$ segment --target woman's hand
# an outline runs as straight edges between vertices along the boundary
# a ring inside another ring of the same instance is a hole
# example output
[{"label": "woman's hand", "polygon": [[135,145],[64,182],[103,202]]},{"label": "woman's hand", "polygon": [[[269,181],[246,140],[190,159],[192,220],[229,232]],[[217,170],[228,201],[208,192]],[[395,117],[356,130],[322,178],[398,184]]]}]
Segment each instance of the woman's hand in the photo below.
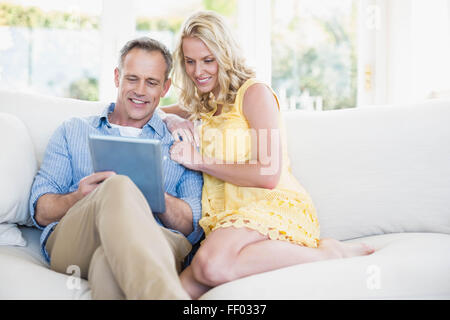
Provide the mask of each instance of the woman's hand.
[{"label": "woman's hand", "polygon": [[184,141],[175,141],[169,151],[170,156],[172,160],[184,166],[189,169],[197,171],[201,171],[202,159],[201,155],[193,144],[182,140]]},{"label": "woman's hand", "polygon": [[198,135],[195,130],[193,122],[182,118],[174,114],[167,114],[161,119],[165,122],[175,141],[182,141],[191,143],[197,146],[199,145],[199,140]]}]

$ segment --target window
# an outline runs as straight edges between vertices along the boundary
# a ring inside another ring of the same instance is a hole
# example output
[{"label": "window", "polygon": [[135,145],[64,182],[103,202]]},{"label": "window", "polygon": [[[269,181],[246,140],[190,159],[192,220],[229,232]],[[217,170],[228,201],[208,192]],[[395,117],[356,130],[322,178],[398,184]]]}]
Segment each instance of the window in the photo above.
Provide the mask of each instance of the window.
[{"label": "window", "polygon": [[[136,36],[149,36],[162,42],[173,52],[176,44],[176,37],[184,20],[193,12],[200,10],[210,10],[215,11],[224,16],[232,26],[236,26],[236,21],[237,1],[223,0],[190,0],[186,1],[172,0],[167,0],[161,3],[157,6],[152,5],[146,0],[135,0],[134,5],[136,20]],[[168,93],[161,101],[162,106],[178,102],[178,95],[174,86],[172,86]]]},{"label": "window", "polygon": [[356,33],[357,29],[357,1],[351,0],[324,0],[320,1],[312,0],[288,0],[280,1],[272,0],[272,31],[271,35],[272,57],[272,84],[280,99],[282,105],[288,109],[326,110],[352,107],[356,107],[357,53]]},{"label": "window", "polygon": [[[162,41],[173,51],[178,30],[186,17],[198,9],[209,9],[224,15],[234,29],[249,64],[255,68],[258,78],[272,85],[284,109],[328,110],[375,104],[404,103],[436,97],[444,97],[450,94],[450,10],[450,0],[416,0],[400,1],[378,0],[169,0],[162,1],[153,0],[3,0],[0,4],[0,88],[38,92],[44,94],[90,100],[113,101],[117,95],[112,76],[120,48],[133,37],[148,35]],[[176,90],[171,89],[161,104],[170,104],[177,100]]]},{"label": "window", "polygon": [[34,6],[37,1],[7,1],[0,4],[0,82],[2,88],[32,91],[44,94],[76,98],[87,100],[98,100],[98,81],[100,73],[100,47],[101,43],[99,30],[101,7],[101,0],[77,1],[39,1],[39,7]]}]

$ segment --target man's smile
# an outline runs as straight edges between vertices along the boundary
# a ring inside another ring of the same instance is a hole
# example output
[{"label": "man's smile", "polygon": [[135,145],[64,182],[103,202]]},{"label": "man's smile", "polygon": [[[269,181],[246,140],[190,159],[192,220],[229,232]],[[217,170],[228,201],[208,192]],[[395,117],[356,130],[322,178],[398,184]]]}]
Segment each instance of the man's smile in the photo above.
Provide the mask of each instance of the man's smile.
[{"label": "man's smile", "polygon": [[142,99],[129,98],[129,101],[133,102],[131,103],[138,107],[141,107],[148,103],[150,101],[140,100]]}]

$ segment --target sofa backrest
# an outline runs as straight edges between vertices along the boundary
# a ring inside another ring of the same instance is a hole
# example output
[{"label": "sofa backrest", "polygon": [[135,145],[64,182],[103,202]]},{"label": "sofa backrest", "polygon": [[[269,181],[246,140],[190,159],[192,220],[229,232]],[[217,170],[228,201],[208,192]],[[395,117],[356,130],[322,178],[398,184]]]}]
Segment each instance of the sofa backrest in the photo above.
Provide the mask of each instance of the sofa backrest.
[{"label": "sofa backrest", "polygon": [[[450,101],[435,100],[413,105],[395,106],[377,106],[333,111],[315,112],[296,111],[284,113],[292,171],[299,181],[310,194],[317,208],[322,236],[340,239],[348,239],[377,234],[401,232],[433,232],[450,233]],[[12,113],[22,120],[30,132],[35,148],[37,160],[41,163],[48,140],[59,124],[71,117],[99,114],[108,103],[82,101],[4,91],[0,91],[0,112]]]},{"label": "sofa backrest", "polygon": [[10,113],[15,115],[22,120],[28,129],[33,141],[39,165],[42,161],[47,144],[51,136],[58,126],[64,121],[72,117],[81,117],[98,114],[105,108],[107,104],[103,102],[89,102],[80,100],[54,97],[30,93],[23,93],[12,91],[0,90],[0,112]]},{"label": "sofa backrest", "polygon": [[348,239],[377,234],[401,232],[435,232],[450,233],[450,100],[435,100],[416,104],[388,106],[373,106],[342,110],[319,112],[295,112],[285,113],[288,144],[293,173],[311,195],[317,207],[322,236],[343,239]]}]

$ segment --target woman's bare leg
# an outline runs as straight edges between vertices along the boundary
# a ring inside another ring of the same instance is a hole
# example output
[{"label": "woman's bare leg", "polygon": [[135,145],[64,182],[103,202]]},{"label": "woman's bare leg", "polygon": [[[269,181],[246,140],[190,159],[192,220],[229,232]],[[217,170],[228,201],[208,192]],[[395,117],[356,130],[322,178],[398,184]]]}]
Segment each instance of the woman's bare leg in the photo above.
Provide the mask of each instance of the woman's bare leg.
[{"label": "woman's bare leg", "polygon": [[[232,276],[236,279],[254,274],[260,273],[294,265],[325,260],[345,258],[370,254],[374,252],[372,248],[364,244],[345,244],[333,239],[322,239],[319,243],[318,248],[311,248],[293,244],[284,241],[270,240],[264,240],[244,247],[236,258],[235,262],[232,266]],[[266,254],[261,253],[266,252]]]},{"label": "woman's bare leg", "polygon": [[[221,252],[225,254],[226,247],[234,249],[233,254],[237,254],[238,250],[243,246],[256,241],[260,241],[263,236],[257,232],[247,235],[245,240],[238,237],[229,238],[227,242],[220,244],[222,240],[222,233],[217,230],[208,235],[208,239],[203,242],[190,265],[180,274],[180,278],[182,285],[186,292],[190,295],[192,299],[197,299],[215,285],[210,285],[204,281],[204,276],[199,275],[206,271],[201,269],[204,262],[210,258],[221,256]],[[213,274],[219,274],[221,270],[215,270]],[[213,251],[217,253],[213,255],[209,253],[213,252]],[[234,228],[228,228],[226,229],[239,230]],[[217,238],[216,234],[221,236]],[[201,253],[201,257],[199,257],[199,253]]]},{"label": "woman's bare leg", "polygon": [[223,283],[251,275],[303,263],[365,255],[371,254],[375,250],[364,244],[346,244],[333,239],[324,239],[320,241],[318,248],[309,248],[283,241],[271,240],[256,231],[245,228],[238,228],[231,227],[217,229],[210,234],[199,249],[191,264],[191,276],[199,283],[207,287],[213,287]]}]

